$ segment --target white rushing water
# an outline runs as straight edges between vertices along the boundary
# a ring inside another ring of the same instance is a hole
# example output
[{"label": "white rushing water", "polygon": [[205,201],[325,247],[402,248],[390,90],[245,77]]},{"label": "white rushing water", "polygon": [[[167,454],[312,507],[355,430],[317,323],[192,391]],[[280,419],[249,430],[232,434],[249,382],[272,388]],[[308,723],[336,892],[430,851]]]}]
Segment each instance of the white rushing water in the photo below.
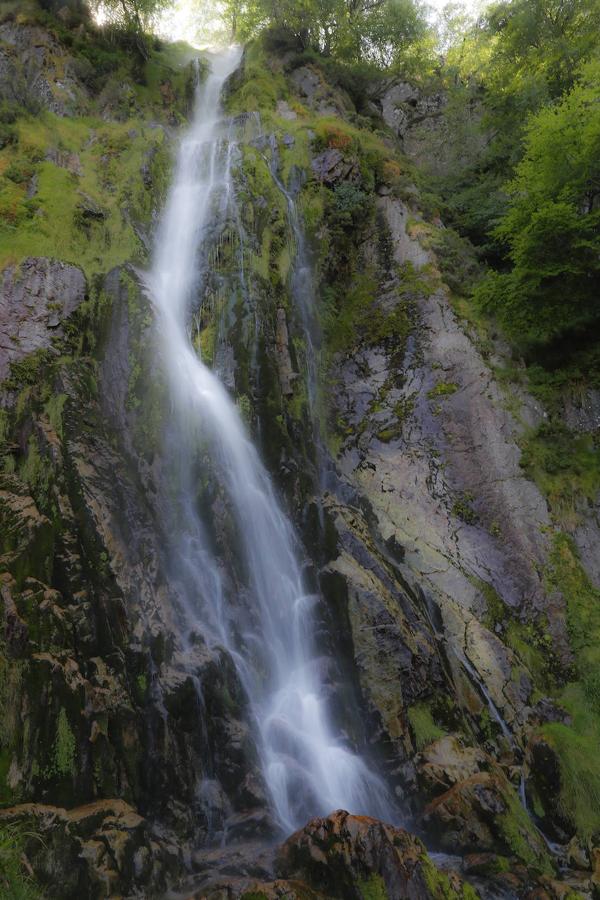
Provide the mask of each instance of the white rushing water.
[{"label": "white rushing water", "polygon": [[[312,609],[316,598],[307,594],[303,581],[297,540],[235,406],[222,382],[198,357],[190,340],[190,315],[202,286],[202,272],[210,236],[230,204],[233,188],[230,172],[232,145],[220,106],[221,87],[239,63],[240,51],[232,49],[214,58],[211,72],[198,90],[193,122],[180,144],[174,179],[157,233],[153,264],[145,282],[155,310],[160,353],[167,373],[173,413],[171,441],[181,486],[178,533],[171,537],[178,547],[177,565],[188,587],[187,614],[204,634],[209,628],[233,659],[250,707],[261,766],[276,818],[286,832],[304,823],[311,815],[326,814],[339,807],[385,818],[391,813],[386,790],[378,776],[333,733],[320,666],[312,640]],[[244,603],[231,594],[207,536],[209,528],[196,509],[194,484],[199,443],[210,458],[211,477],[215,477],[235,517],[247,591]]]}]

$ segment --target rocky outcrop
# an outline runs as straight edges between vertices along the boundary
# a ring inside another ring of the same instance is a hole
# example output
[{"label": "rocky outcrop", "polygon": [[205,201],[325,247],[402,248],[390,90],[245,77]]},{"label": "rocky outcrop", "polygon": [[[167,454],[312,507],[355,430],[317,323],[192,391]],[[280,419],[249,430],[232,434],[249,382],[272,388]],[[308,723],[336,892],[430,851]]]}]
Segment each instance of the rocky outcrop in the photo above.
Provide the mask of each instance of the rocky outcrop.
[{"label": "rocky outcrop", "polygon": [[[477,162],[488,141],[488,136],[480,127],[484,109],[477,96],[458,106],[450,102],[447,94],[438,90],[433,92],[414,83],[393,81],[387,84],[380,85],[372,102],[386,124],[399,138],[404,152],[420,166],[436,176],[455,175]],[[468,133],[468,140],[463,139]]]},{"label": "rocky outcrop", "polygon": [[462,888],[459,880],[451,881],[439,873],[429,859],[421,842],[405,831],[366,816],[353,816],[344,811],[339,811],[326,818],[314,819],[288,839],[276,857],[277,872],[302,880],[324,892],[326,896],[354,900],[363,900],[367,889],[379,890],[381,896],[393,898],[415,898],[462,897]]},{"label": "rocky outcrop", "polygon": [[345,180],[352,182],[359,180],[358,166],[355,160],[349,159],[336,148],[331,148],[317,155],[312,158],[311,165],[312,170],[316,178],[323,183],[330,186]]},{"label": "rocky outcrop", "polygon": [[51,347],[55,338],[64,336],[64,322],[86,298],[87,290],[86,279],[79,268],[55,260],[29,257],[18,266],[10,266],[1,273],[0,302],[0,380],[8,376],[11,363],[19,360],[36,351]]},{"label": "rocky outcrop", "polygon": [[[518,439],[524,422],[539,422],[542,412],[529,398],[520,395],[520,418],[513,417],[507,397],[449,304],[445,290],[434,285],[425,291],[403,286],[401,273],[396,286],[409,293],[413,330],[401,363],[394,347],[357,346],[352,356],[340,358],[333,374],[339,384],[335,405],[348,433],[337,460],[343,471],[369,499],[384,541],[391,541],[404,549],[400,569],[408,583],[418,585],[439,612],[439,623],[456,692],[473,711],[490,706],[492,716],[499,714],[516,734],[528,720],[531,678],[502,639],[502,616],[546,614],[557,651],[566,665],[570,659],[561,597],[548,594],[540,576],[547,562],[549,515],[545,500],[520,469]],[[383,198],[380,204],[392,239],[394,262],[409,273],[434,263],[424,246],[407,232],[408,216],[400,201]],[[403,302],[387,286],[381,301],[383,306]],[[499,620],[497,634],[482,623]]]},{"label": "rocky outcrop", "polygon": [[22,104],[28,108],[43,107],[60,116],[74,115],[87,109],[88,92],[76,73],[72,58],[64,46],[56,40],[48,30],[36,25],[29,25],[8,21],[0,25],[0,79],[2,99]]},{"label": "rocky outcrop", "polygon": [[422,843],[406,831],[365,816],[354,816],[341,809],[325,818],[315,818],[289,838],[275,853],[274,864],[277,879],[227,878],[209,879],[201,890],[192,894],[191,900],[254,897],[268,898],[285,897],[291,900],[321,900],[337,898],[341,900],[362,900],[373,897],[383,900],[472,900],[477,896],[455,873],[439,871],[428,856]]},{"label": "rocky outcrop", "polygon": [[462,855],[474,852],[496,852],[509,857],[517,857],[543,872],[552,870],[545,844],[516,798],[512,789],[500,772],[496,771],[477,773],[456,784],[425,807],[423,815],[424,822],[432,834],[436,833],[445,849]]},{"label": "rocky outcrop", "polygon": [[333,116],[343,114],[352,108],[352,103],[342,90],[335,90],[324,80],[321,71],[311,66],[301,66],[292,71],[290,79],[303,101],[321,116]]},{"label": "rocky outcrop", "polygon": [[151,884],[155,893],[165,891],[169,876],[177,869],[180,850],[153,836],[150,826],[130,805],[119,800],[97,802],[68,810],[56,806],[29,804],[0,810],[0,826],[16,824],[26,832],[22,853],[40,885],[54,892],[59,885],[61,898],[102,898],[139,895],[139,891]]}]

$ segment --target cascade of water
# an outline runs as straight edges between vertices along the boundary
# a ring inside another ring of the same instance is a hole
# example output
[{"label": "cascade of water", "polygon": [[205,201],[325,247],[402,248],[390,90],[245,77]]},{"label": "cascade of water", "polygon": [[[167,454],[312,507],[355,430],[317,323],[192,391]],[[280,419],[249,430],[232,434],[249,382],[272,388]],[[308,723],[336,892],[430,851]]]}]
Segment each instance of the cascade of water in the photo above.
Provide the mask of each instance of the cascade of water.
[{"label": "cascade of water", "polygon": [[[187,620],[213,632],[215,642],[224,646],[234,661],[253,715],[259,755],[276,818],[287,832],[316,814],[326,814],[337,807],[390,819],[394,813],[385,787],[377,775],[332,732],[321,668],[312,640],[311,609],[316,599],[306,593],[300,566],[297,540],[235,406],[219,379],[196,355],[189,336],[190,310],[202,282],[202,260],[208,257],[210,232],[223,217],[233,188],[230,170],[232,145],[221,117],[219,97],[224,82],[238,64],[240,51],[232,50],[215,57],[210,75],[198,89],[193,123],[180,145],[173,183],[157,234],[153,265],[145,283],[156,313],[158,342],[167,375],[172,407],[171,435],[175,434],[180,492],[177,543],[177,566],[188,593]],[[230,594],[195,503],[194,484],[199,441],[208,449],[213,473],[235,516],[248,596],[245,606]]]}]

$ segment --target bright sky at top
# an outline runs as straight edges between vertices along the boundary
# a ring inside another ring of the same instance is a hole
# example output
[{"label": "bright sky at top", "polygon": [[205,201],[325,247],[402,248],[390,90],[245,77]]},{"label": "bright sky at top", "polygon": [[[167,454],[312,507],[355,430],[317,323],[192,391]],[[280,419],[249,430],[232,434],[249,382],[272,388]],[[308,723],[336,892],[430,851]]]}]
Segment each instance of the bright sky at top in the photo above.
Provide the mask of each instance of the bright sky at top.
[{"label": "bright sky at top", "polygon": [[[460,5],[466,8],[470,13],[477,13],[482,7],[486,5],[485,0],[461,0]],[[434,14],[440,12],[444,6],[448,4],[448,0],[427,0],[427,4],[433,8]]]}]

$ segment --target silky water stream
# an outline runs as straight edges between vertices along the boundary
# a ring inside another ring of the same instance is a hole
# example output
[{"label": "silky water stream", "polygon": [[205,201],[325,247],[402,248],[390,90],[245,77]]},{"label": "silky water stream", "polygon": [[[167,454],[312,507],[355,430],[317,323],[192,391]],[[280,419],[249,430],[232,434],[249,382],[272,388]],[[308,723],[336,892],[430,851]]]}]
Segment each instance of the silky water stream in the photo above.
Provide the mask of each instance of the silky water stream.
[{"label": "silky water stream", "polygon": [[[249,705],[259,759],[274,815],[282,830],[288,833],[312,817],[340,808],[385,819],[394,818],[389,793],[379,776],[335,732],[328,707],[327,691],[313,638],[313,608],[317,598],[308,594],[300,565],[301,548],[236,406],[220,378],[198,357],[190,337],[192,308],[202,290],[208,256],[205,248],[231,201],[234,188],[231,169],[233,138],[219,101],[224,83],[239,63],[240,51],[232,49],[213,57],[211,71],[198,86],[192,123],[180,143],[172,184],[157,232],[151,269],[145,283],[155,311],[160,356],[166,372],[171,410],[171,446],[175,448],[179,487],[177,532],[170,537],[177,546],[178,568],[186,574],[185,621],[212,637],[232,658]],[[234,517],[246,587],[246,601],[242,610],[231,591],[209,537],[210,524],[195,502],[199,444],[210,459],[210,476],[217,479]]]}]

